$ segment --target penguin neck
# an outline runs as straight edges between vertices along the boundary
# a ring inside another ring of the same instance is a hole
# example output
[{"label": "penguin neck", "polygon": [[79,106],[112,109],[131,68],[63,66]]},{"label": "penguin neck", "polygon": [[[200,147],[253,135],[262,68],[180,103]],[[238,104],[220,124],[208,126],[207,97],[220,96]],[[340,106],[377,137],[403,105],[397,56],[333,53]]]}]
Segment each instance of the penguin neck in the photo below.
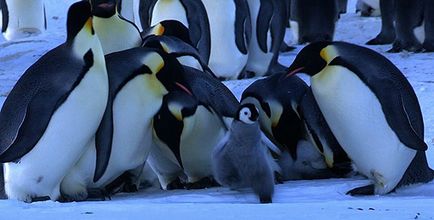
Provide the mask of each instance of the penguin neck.
[{"label": "penguin neck", "polygon": [[99,64],[105,67],[105,61],[104,56],[100,42],[96,34],[91,32],[84,29],[82,29],[75,37],[72,41],[71,44],[72,49],[73,53],[77,58],[82,59],[85,53],[86,54],[91,49],[94,56],[94,61],[96,65]]},{"label": "penguin neck", "polygon": [[235,121],[232,123],[231,130],[231,134],[242,134],[240,135],[236,135],[232,137],[239,140],[236,140],[242,143],[246,143],[245,139],[246,140],[248,140],[247,144],[240,144],[240,146],[254,147],[249,143],[257,143],[259,142],[261,137],[260,133],[259,124],[260,123],[256,122],[252,124],[247,124],[239,121]]}]

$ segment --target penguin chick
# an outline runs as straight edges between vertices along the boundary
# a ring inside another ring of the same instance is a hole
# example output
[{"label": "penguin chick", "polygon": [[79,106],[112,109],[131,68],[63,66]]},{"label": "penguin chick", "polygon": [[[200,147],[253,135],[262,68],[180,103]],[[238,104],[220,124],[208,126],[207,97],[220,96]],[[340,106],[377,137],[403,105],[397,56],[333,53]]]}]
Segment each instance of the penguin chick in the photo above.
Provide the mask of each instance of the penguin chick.
[{"label": "penguin chick", "polygon": [[214,176],[221,185],[233,189],[247,187],[251,187],[259,197],[261,203],[271,203],[274,190],[274,177],[270,163],[267,157],[266,148],[261,141],[261,135],[258,120],[259,115],[258,110],[253,104],[247,103],[239,107],[237,114],[226,137],[222,140],[221,144],[216,147],[213,152],[213,168]]}]

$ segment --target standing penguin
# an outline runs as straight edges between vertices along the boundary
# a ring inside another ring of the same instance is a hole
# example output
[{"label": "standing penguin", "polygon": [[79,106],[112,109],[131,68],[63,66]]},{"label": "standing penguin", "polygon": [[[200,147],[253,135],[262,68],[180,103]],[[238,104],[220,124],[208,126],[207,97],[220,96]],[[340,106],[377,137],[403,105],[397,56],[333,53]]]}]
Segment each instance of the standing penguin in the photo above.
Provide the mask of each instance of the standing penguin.
[{"label": "standing penguin", "polygon": [[47,29],[47,25],[45,9],[44,0],[34,0],[30,1],[26,0],[2,0],[0,1],[2,13],[2,32],[6,40],[13,40],[28,37],[33,35],[37,35],[41,33]]},{"label": "standing penguin", "polygon": [[351,190],[347,194],[358,195],[387,194],[398,187],[411,184],[432,181],[434,173],[428,166],[425,153],[427,146],[424,140],[424,132],[423,119],[417,98],[411,86],[403,74],[391,62],[381,55],[367,48],[343,42],[317,42],[309,45],[302,49],[289,69],[289,75],[300,73],[305,73],[311,76],[311,85],[313,94],[322,113],[336,138],[353,162],[357,170],[372,180],[372,184]]},{"label": "standing penguin", "polygon": [[226,138],[222,140],[222,143],[214,149],[212,157],[213,161],[213,169],[216,180],[222,185],[233,189],[245,187],[251,187],[258,196],[261,203],[271,203],[274,190],[274,178],[273,173],[267,153],[267,148],[261,141],[261,134],[258,121],[259,114],[254,104],[247,103],[240,106],[235,119],[232,123],[230,130]]},{"label": "standing penguin", "polygon": [[248,0],[248,4],[250,11],[252,27],[252,35],[249,47],[249,53],[246,71],[253,73],[248,76],[263,76],[267,74],[271,74],[273,70],[280,67],[277,60],[279,55],[281,45],[285,34],[286,24],[287,20],[286,19],[285,3],[281,0]]},{"label": "standing penguin", "polygon": [[[184,66],[186,80],[191,88],[195,98],[178,95],[174,94],[167,97],[163,102],[163,106],[155,117],[153,122],[155,146],[151,152],[149,159],[150,165],[157,174],[163,189],[171,189],[184,187],[181,182],[186,183],[186,188],[204,188],[213,185],[212,179],[211,158],[212,151],[216,145],[220,142],[227,130],[226,120],[232,120],[235,116],[239,103],[234,96],[223,84],[213,77],[201,71],[188,67]],[[187,179],[182,181],[184,175]]]},{"label": "standing penguin", "polygon": [[[184,81],[182,74],[182,68],[175,58],[162,51],[138,47],[106,55],[107,68],[110,86],[108,103],[101,124],[96,133],[92,148],[88,149],[63,180],[61,186],[61,191],[65,200],[84,200],[90,197],[102,195],[91,195],[95,193],[104,192],[105,187],[125,172],[144,165],[152,144],[152,119],[161,107],[163,96],[174,90],[181,90],[191,95],[189,87]],[[102,148],[107,150],[100,155],[97,150]]]},{"label": "standing penguin", "polygon": [[377,45],[388,44],[392,43],[395,39],[396,34],[395,33],[395,27],[394,23],[395,19],[395,1],[393,0],[380,0],[379,3],[380,10],[381,14],[381,30],[379,34],[373,39],[367,42],[367,45]]},{"label": "standing penguin", "polygon": [[381,12],[380,7],[380,0],[358,0],[356,4],[356,12],[360,12],[361,16],[365,17],[376,16],[380,16]]},{"label": "standing penguin", "polygon": [[140,3],[139,10],[141,23],[143,30],[145,30],[154,25],[165,20],[178,20],[190,30],[190,36],[193,46],[197,48],[204,60],[208,63],[210,56],[211,45],[210,26],[206,10],[201,0],[141,0]]},{"label": "standing penguin", "polygon": [[94,16],[93,23],[96,32],[101,42],[103,48],[104,54],[107,54],[140,46],[142,43],[142,39],[139,30],[135,24],[119,15],[117,11],[116,4],[116,0],[90,0],[92,4],[92,12]]},{"label": "standing penguin", "polygon": [[[222,80],[229,80],[243,77],[242,73],[247,65],[249,47],[251,35],[251,20],[247,0],[222,0],[218,1],[212,0],[202,0],[204,6],[205,6],[209,22],[210,30],[210,56],[208,64],[212,71]],[[261,23],[265,26],[261,28],[260,42],[269,45],[261,48],[266,52],[270,45],[268,44],[266,39],[269,25],[265,22]],[[281,41],[277,42],[278,37],[276,35],[276,41],[272,44],[279,49]],[[273,13],[271,8],[266,8],[271,10],[271,12],[265,12],[269,15]]]},{"label": "standing penguin", "polygon": [[88,148],[91,140],[97,129],[106,108],[108,93],[108,80],[103,53],[99,40],[93,30],[90,3],[82,1],[74,4],[69,8],[67,23],[67,39],[65,43],[50,51],[29,68],[18,81],[8,96],[2,108],[0,115],[0,162],[5,163],[5,188],[8,198],[29,202],[45,199],[57,200],[60,195],[59,185],[62,179]]},{"label": "standing penguin", "polygon": [[339,15],[339,8],[336,0],[291,0],[291,27],[293,30],[294,37],[299,44],[310,42],[320,41],[324,40],[329,41],[333,40],[335,29],[335,23],[337,22]]}]

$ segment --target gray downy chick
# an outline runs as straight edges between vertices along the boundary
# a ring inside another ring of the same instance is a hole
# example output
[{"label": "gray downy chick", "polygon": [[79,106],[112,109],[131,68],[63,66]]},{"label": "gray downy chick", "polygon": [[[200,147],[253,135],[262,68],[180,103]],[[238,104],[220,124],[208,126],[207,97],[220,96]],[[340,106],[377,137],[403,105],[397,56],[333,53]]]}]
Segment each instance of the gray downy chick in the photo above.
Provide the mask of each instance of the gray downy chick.
[{"label": "gray downy chick", "polygon": [[227,135],[222,141],[220,145],[216,146],[213,152],[213,168],[214,176],[221,185],[233,189],[251,187],[258,196],[261,203],[271,203],[274,190],[274,177],[270,161],[267,156],[267,148],[261,140],[261,132],[259,126],[258,119],[259,115],[258,110],[253,104],[248,103],[240,106],[236,116]]}]

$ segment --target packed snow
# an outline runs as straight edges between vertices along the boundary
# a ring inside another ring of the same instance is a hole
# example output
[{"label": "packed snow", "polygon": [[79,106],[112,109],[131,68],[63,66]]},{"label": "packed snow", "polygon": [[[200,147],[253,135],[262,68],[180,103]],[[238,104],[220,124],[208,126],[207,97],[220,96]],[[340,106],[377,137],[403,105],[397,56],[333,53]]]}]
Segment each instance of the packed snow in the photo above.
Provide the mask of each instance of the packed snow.
[{"label": "packed snow", "polygon": [[[307,181],[289,181],[276,186],[272,204],[260,205],[256,197],[250,190],[234,191],[221,187],[199,190],[185,190],[163,191],[158,188],[148,188],[134,194],[121,194],[113,196],[111,201],[61,203],[49,201],[28,204],[18,201],[0,200],[0,219],[137,219],[255,219],[418,219],[434,219],[434,183],[410,186],[385,196],[350,197],[344,193],[355,187],[367,184],[368,180],[358,177],[345,179],[334,179]],[[10,42],[0,36],[0,107],[17,80],[26,69],[49,50],[62,43],[66,37],[65,27],[67,7],[75,0],[47,0],[48,31],[38,36]],[[386,56],[405,74],[415,90],[420,102],[425,122],[425,141],[429,146],[427,153],[430,166],[434,168],[434,94],[434,54],[430,53],[415,54],[406,52],[395,54],[385,53],[392,46],[369,46]],[[380,17],[363,18],[354,13],[355,0],[349,0],[348,13],[341,16],[336,29],[335,40],[341,40],[363,45],[367,41],[376,36],[380,29]],[[255,80],[229,81],[225,83],[239,99],[244,88]],[[288,66],[302,46],[297,46],[297,50],[281,55],[280,62]]]}]

